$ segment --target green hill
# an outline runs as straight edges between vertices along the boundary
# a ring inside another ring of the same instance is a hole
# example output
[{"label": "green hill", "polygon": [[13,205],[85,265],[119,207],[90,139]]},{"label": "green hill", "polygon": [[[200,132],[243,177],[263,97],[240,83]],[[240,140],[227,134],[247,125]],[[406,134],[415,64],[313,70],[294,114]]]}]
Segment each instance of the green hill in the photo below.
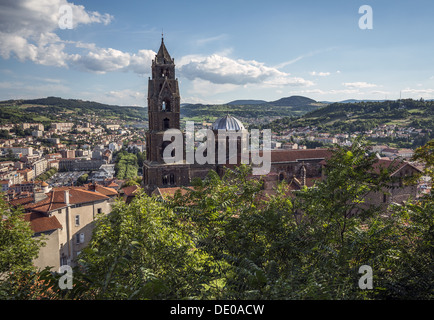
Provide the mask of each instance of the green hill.
[{"label": "green hill", "polygon": [[80,117],[87,117],[91,115],[95,115],[104,118],[136,121],[147,120],[147,108],[131,106],[125,106],[109,105],[96,102],[73,99],[63,99],[59,97],[46,97],[48,98],[21,100],[14,100],[0,101],[0,123],[42,122],[43,123],[48,123],[62,120],[62,118],[67,118],[73,115]]},{"label": "green hill", "polygon": [[309,112],[326,105],[308,98],[299,96],[294,96],[292,97],[284,98],[270,102],[261,102],[261,100],[236,100],[227,104],[217,105],[209,105],[199,104],[183,105],[181,108],[181,116],[185,118],[207,119],[211,121],[216,118],[224,116],[227,114],[237,117],[246,119],[270,117],[301,116]]},{"label": "green hill", "polygon": [[292,127],[315,126],[325,131],[332,132],[350,132],[370,130],[381,124],[393,124],[406,127],[410,126],[419,129],[430,129],[434,128],[434,101],[429,101],[406,99],[407,100],[391,101],[371,102],[367,101],[355,103],[333,103],[314,110],[296,119],[287,117],[276,120],[261,127],[270,128],[277,131],[284,130]]},{"label": "green hill", "polygon": [[306,97],[300,96],[292,96],[290,97],[282,98],[278,100],[270,102],[269,103],[274,106],[294,106],[292,107],[308,106],[317,103],[315,100]]}]

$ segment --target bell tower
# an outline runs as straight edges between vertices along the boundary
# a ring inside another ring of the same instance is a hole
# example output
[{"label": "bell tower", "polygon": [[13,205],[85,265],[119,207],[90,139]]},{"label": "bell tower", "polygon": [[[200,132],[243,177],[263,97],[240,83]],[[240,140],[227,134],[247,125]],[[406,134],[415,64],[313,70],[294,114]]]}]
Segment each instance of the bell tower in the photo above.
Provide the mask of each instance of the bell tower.
[{"label": "bell tower", "polygon": [[178,81],[175,77],[175,64],[167,50],[164,43],[164,39],[162,38],[161,46],[155,58],[152,62],[152,77],[148,82],[148,110],[149,130],[146,135],[147,143],[147,160],[160,163],[163,162],[162,155],[165,146],[164,146],[162,138],[165,130],[170,129],[180,129],[180,96],[179,92]]},{"label": "bell tower", "polygon": [[175,75],[175,64],[168,51],[164,43],[164,37],[161,42],[159,50],[152,63],[152,76],[148,81],[148,113],[149,129],[146,133],[146,158],[143,169],[143,182],[146,190],[149,194],[158,187],[172,187],[190,184],[190,167],[187,163],[166,164],[163,158],[163,152],[165,148],[171,142],[163,140],[164,132],[169,129],[180,129],[180,96],[179,92],[178,81]]}]

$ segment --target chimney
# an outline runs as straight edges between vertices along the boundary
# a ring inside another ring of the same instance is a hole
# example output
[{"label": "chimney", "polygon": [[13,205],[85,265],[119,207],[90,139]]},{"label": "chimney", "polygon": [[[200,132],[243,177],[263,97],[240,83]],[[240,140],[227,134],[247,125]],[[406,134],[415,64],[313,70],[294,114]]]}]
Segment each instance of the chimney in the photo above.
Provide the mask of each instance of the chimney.
[{"label": "chimney", "polygon": [[69,190],[65,190],[64,193],[64,201],[67,206],[69,206],[70,202],[69,201]]},{"label": "chimney", "polygon": [[89,191],[93,191],[96,192],[96,183],[94,180],[94,182],[89,184],[88,189]]}]

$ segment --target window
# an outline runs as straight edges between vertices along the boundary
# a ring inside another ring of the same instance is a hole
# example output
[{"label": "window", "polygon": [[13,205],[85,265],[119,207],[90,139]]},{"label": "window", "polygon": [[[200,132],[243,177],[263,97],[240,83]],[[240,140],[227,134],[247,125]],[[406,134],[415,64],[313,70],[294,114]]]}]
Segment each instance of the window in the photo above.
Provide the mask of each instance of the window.
[{"label": "window", "polygon": [[169,129],[170,125],[170,120],[167,118],[166,117],[163,121],[163,128],[164,130]]},{"label": "window", "polygon": [[383,203],[386,203],[387,201],[387,195],[385,194],[383,194]]},{"label": "window", "polygon": [[80,225],[80,217],[81,216],[77,215],[75,217],[75,225],[78,226]]},{"label": "window", "polygon": [[98,214],[101,214],[102,212],[102,208],[98,208],[97,211]]},{"label": "window", "polygon": [[171,185],[175,184],[175,179],[174,174],[170,174],[170,183]]},{"label": "window", "polygon": [[171,100],[167,99],[163,101],[162,106],[162,111],[169,111],[167,112],[171,111],[171,107],[170,109],[171,106],[170,101]]},{"label": "window", "polygon": [[64,256],[62,256],[60,260],[60,264],[61,266],[69,264],[68,263],[67,258]]},{"label": "window", "polygon": [[283,181],[284,179],[284,174],[282,173],[280,173],[279,177],[279,181]]},{"label": "window", "polygon": [[80,233],[79,235],[77,232],[76,237],[76,244],[84,243],[84,233]]},{"label": "window", "polygon": [[62,213],[62,209],[59,209],[58,212],[58,214],[61,214]]},{"label": "window", "polygon": [[168,183],[168,177],[169,176],[165,175],[162,177],[162,181],[163,185],[167,185]]}]

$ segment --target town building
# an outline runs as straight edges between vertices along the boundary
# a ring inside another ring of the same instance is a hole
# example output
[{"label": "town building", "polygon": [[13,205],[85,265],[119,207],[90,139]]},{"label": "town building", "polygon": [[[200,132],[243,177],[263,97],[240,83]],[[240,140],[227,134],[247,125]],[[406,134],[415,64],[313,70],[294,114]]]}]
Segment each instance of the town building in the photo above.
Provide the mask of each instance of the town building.
[{"label": "town building", "polygon": [[34,162],[33,165],[34,177],[37,177],[46,171],[47,171],[48,166],[48,162],[47,159],[41,159],[39,160]]},{"label": "town building", "polygon": [[111,207],[116,190],[102,187],[95,188],[90,187],[64,187],[49,189],[47,184],[42,184],[42,189],[33,193],[33,195],[26,198],[16,199],[9,202],[14,206],[21,206],[25,211],[25,219],[29,221],[35,237],[43,236],[46,245],[40,248],[38,257],[34,261],[35,266],[42,269],[48,266],[52,267],[53,271],[57,271],[61,265],[69,265],[74,266],[76,263],[76,259],[80,253],[88,244],[91,238],[95,219],[99,214],[107,214],[111,211]]},{"label": "town building", "polygon": [[60,132],[64,132],[71,131],[74,124],[72,123],[68,123],[64,122],[66,123],[52,123],[50,127],[56,131]]}]

